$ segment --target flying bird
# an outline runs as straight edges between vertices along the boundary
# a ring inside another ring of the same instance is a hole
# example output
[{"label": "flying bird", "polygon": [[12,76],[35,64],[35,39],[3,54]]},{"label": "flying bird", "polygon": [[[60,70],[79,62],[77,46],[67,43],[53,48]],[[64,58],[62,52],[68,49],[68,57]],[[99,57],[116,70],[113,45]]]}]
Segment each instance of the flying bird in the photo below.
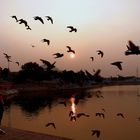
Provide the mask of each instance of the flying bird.
[{"label": "flying bird", "polygon": [[33,17],[34,19],[35,20],[39,20],[43,25],[44,23],[44,22],[42,18],[38,16]]},{"label": "flying bird", "polygon": [[55,123],[51,122],[49,123],[48,124],[47,122],[46,127],[52,126],[55,130],[56,128]]},{"label": "flying bird", "polygon": [[123,114],[124,113],[117,113],[117,116],[122,116],[120,117],[125,118]]},{"label": "flying bird", "polygon": [[47,39],[43,39],[40,41],[45,42],[49,45],[50,44],[50,40]]},{"label": "flying bird", "polygon": [[99,56],[100,55],[101,55],[101,59],[104,55],[103,51],[99,50],[97,50]]},{"label": "flying bird", "polygon": [[16,21],[17,23],[18,21],[18,20],[16,16],[15,15],[10,17],[14,18]]},{"label": "flying bird", "polygon": [[18,66],[19,66],[19,62],[15,62]]},{"label": "flying bird", "polygon": [[122,70],[122,64],[121,66],[122,61],[117,61],[110,64],[116,66],[117,66],[119,70]]},{"label": "flying bird", "polygon": [[72,47],[68,46],[65,46],[69,49],[67,51],[68,53],[71,52],[75,54],[75,51],[70,48]]},{"label": "flying bird", "polygon": [[51,69],[55,68],[55,66],[56,60],[54,63],[50,63],[49,61],[42,59],[39,60],[43,63],[43,64],[47,66],[47,70],[53,70]]},{"label": "flying bird", "polygon": [[53,25],[53,19],[49,16],[45,16],[49,22],[50,21]]},{"label": "flying bird", "polygon": [[77,29],[72,26],[68,26],[66,27],[70,29],[69,32],[77,32]]},{"label": "flying bird", "polygon": [[19,24],[24,24],[26,28],[27,26],[28,28],[28,24],[26,20],[22,19],[18,20],[19,22]]},{"label": "flying bird", "polygon": [[90,57],[91,60],[94,61],[94,57]]},{"label": "flying bird", "polygon": [[71,116],[70,121],[74,121],[72,120],[76,121],[76,116]]},{"label": "flying bird", "polygon": [[69,113],[69,117],[73,116],[74,115],[73,111],[70,111]]},{"label": "flying bird", "polygon": [[82,116],[89,117],[91,116],[84,113],[78,113],[77,116],[77,118],[80,118]]},{"label": "flying bird", "polygon": [[30,26],[28,25],[26,29],[29,30],[31,30]]},{"label": "flying bird", "polygon": [[128,45],[126,45],[128,50],[126,52],[125,50],[125,55],[136,55],[140,54],[139,46],[136,46],[133,42],[129,40],[128,43]]},{"label": "flying bird", "polygon": [[56,56],[55,59],[58,58],[65,56],[63,55],[65,54],[55,53],[56,54],[52,54]]},{"label": "flying bird", "polygon": [[5,56],[7,60],[11,59],[11,56],[7,55],[9,54],[3,53]]},{"label": "flying bird", "polygon": [[96,113],[95,116],[98,116],[103,118],[104,120],[105,116],[104,113]]},{"label": "flying bird", "polygon": [[92,132],[92,136],[94,135],[98,136],[96,137],[99,138],[101,132],[99,131],[101,130],[91,130]]}]

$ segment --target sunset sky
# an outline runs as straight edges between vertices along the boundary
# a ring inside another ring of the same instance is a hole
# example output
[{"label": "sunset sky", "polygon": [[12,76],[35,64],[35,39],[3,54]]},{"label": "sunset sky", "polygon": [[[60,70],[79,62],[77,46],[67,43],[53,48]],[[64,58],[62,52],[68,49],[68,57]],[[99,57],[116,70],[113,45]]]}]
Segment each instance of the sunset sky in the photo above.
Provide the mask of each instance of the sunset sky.
[{"label": "sunset sky", "polygon": [[[138,66],[140,71],[140,56],[125,56],[124,54],[128,40],[132,40],[136,45],[140,46],[140,0],[0,0],[0,16],[1,20],[0,25],[0,65],[2,68],[7,67],[7,62],[3,54],[3,53],[7,53],[8,55],[12,56],[11,60],[13,61],[10,65],[10,71],[19,71],[20,69],[15,62],[18,61],[20,62],[20,66],[28,62],[36,62],[41,65],[40,59],[44,59],[52,62],[56,61],[56,67],[61,70],[74,70],[75,72],[81,70],[87,70],[92,73],[94,73],[93,70],[101,69],[101,76],[115,76],[119,75],[126,76],[131,75],[136,75],[136,70]],[[16,22],[11,16],[16,15],[18,19],[24,18],[28,23],[32,30],[26,30],[25,26]],[[116,61],[122,61],[123,70],[121,71],[114,66],[109,64]],[[71,58],[67,52],[66,46],[70,46],[76,53],[74,58]],[[64,54],[64,58],[54,59],[53,54],[59,52]],[[67,26],[73,26],[77,28],[77,33],[70,33]],[[34,16],[38,16],[42,17],[44,21],[44,25],[39,22],[33,19]],[[41,42],[43,38],[50,39],[50,44],[49,46],[45,43]],[[102,50],[104,53],[104,57],[102,58],[97,54],[97,50]],[[50,23],[45,16],[50,16],[54,19],[54,24]],[[91,56],[95,57],[93,63],[90,58]],[[33,49],[32,45],[36,46]]]}]

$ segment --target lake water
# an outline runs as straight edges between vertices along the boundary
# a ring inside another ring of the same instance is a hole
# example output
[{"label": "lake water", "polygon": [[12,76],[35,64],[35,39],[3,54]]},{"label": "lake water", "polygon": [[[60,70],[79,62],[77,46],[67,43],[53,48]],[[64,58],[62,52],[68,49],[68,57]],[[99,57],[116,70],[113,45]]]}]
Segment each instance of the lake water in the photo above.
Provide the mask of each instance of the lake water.
[{"label": "lake water", "polygon": [[[49,96],[45,96],[44,94],[39,93],[34,96],[29,96],[30,92],[25,96],[22,95],[13,101],[5,111],[3,117],[2,124],[8,126],[21,129],[44,133],[51,134],[64,137],[72,138],[76,140],[97,140],[95,139],[104,140],[140,140],[140,86],[136,85],[128,86],[112,86],[104,87],[96,89],[92,89],[85,91],[79,92],[74,92],[65,97],[61,96],[54,97],[53,95]],[[88,117],[84,116],[77,118],[76,117],[76,121],[70,121],[69,111],[71,111],[71,107],[72,103],[70,99],[71,98],[71,94],[76,99],[76,103],[74,107],[76,111],[75,115],[79,113],[84,113],[91,116]],[[92,131],[90,131],[95,129],[100,131],[100,135],[97,139],[96,135],[92,135]],[[56,126],[56,130],[52,126],[46,127],[47,122],[54,122]],[[99,113],[104,113],[105,118],[94,115],[98,112]],[[67,105],[66,107],[59,102],[66,101]],[[118,113],[123,113],[124,117],[115,115]]]}]

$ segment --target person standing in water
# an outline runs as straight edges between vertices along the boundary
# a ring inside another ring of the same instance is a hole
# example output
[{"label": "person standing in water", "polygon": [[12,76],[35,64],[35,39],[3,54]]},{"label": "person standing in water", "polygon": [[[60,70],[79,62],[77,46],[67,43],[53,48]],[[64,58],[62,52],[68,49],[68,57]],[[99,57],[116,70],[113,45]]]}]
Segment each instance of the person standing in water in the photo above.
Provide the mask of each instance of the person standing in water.
[{"label": "person standing in water", "polygon": [[2,94],[0,94],[0,124],[1,126],[2,116],[3,118],[4,107],[4,103]]}]

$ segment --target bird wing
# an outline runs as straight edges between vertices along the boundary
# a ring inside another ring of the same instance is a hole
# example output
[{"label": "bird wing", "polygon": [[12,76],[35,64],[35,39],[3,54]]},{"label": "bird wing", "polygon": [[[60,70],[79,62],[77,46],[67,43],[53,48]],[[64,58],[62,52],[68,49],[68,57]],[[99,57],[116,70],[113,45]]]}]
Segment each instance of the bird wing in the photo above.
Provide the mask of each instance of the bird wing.
[{"label": "bird wing", "polygon": [[70,50],[71,50],[71,47],[69,46],[65,46]]},{"label": "bird wing", "polygon": [[54,66],[56,62],[55,60],[55,62],[50,65],[53,65]]},{"label": "bird wing", "polygon": [[56,54],[52,54],[55,55],[60,55],[60,53],[54,53]]},{"label": "bird wing", "polygon": [[92,130],[92,135],[95,135],[95,133],[98,139],[100,135],[100,131],[98,130]]},{"label": "bird wing", "polygon": [[48,123],[47,122],[46,127],[47,127],[51,125],[55,128],[56,128],[54,123],[52,122]]},{"label": "bird wing", "polygon": [[44,22],[42,18],[38,16],[33,17],[35,18],[33,19],[38,20],[43,24],[44,24]]},{"label": "bird wing", "polygon": [[15,62],[18,66],[19,66],[19,62]]},{"label": "bird wing", "polygon": [[10,16],[13,18],[18,22],[18,20],[16,16]]},{"label": "bird wing", "polygon": [[128,42],[130,50],[132,51],[136,51],[139,50],[139,47],[135,45],[132,41],[129,40]]},{"label": "bird wing", "polygon": [[117,66],[120,70],[122,70],[122,66],[121,63],[118,63]]},{"label": "bird wing", "polygon": [[46,60],[40,59],[40,61],[44,64],[48,66],[52,65],[51,64],[50,62]]},{"label": "bird wing", "polygon": [[123,62],[119,61],[118,61],[116,62],[111,63],[111,64],[117,66],[121,71],[122,69],[121,63]]},{"label": "bird wing", "polygon": [[42,24],[44,24],[44,22],[42,18],[40,17],[39,19]]},{"label": "bird wing", "polygon": [[95,130],[92,130],[92,135],[93,135],[97,132]]},{"label": "bird wing", "polygon": [[73,26],[67,26],[67,28],[73,29]]},{"label": "bird wing", "polygon": [[42,42],[47,42],[48,46],[50,44],[50,40],[46,39],[42,39]]},{"label": "bird wing", "polygon": [[45,16],[49,19],[47,20],[50,20],[53,25],[53,19],[49,16]]},{"label": "bird wing", "polygon": [[9,56],[5,53],[2,53],[6,56]]},{"label": "bird wing", "polygon": [[96,133],[97,137],[98,139],[100,135],[100,131],[97,131]]},{"label": "bird wing", "polygon": [[47,40],[47,44],[49,45],[50,44],[50,40]]},{"label": "bird wing", "polygon": [[90,57],[93,62],[94,58],[95,57]]},{"label": "bird wing", "polygon": [[97,51],[99,56],[100,54],[102,58],[104,54],[103,52],[104,51],[98,50]]}]

